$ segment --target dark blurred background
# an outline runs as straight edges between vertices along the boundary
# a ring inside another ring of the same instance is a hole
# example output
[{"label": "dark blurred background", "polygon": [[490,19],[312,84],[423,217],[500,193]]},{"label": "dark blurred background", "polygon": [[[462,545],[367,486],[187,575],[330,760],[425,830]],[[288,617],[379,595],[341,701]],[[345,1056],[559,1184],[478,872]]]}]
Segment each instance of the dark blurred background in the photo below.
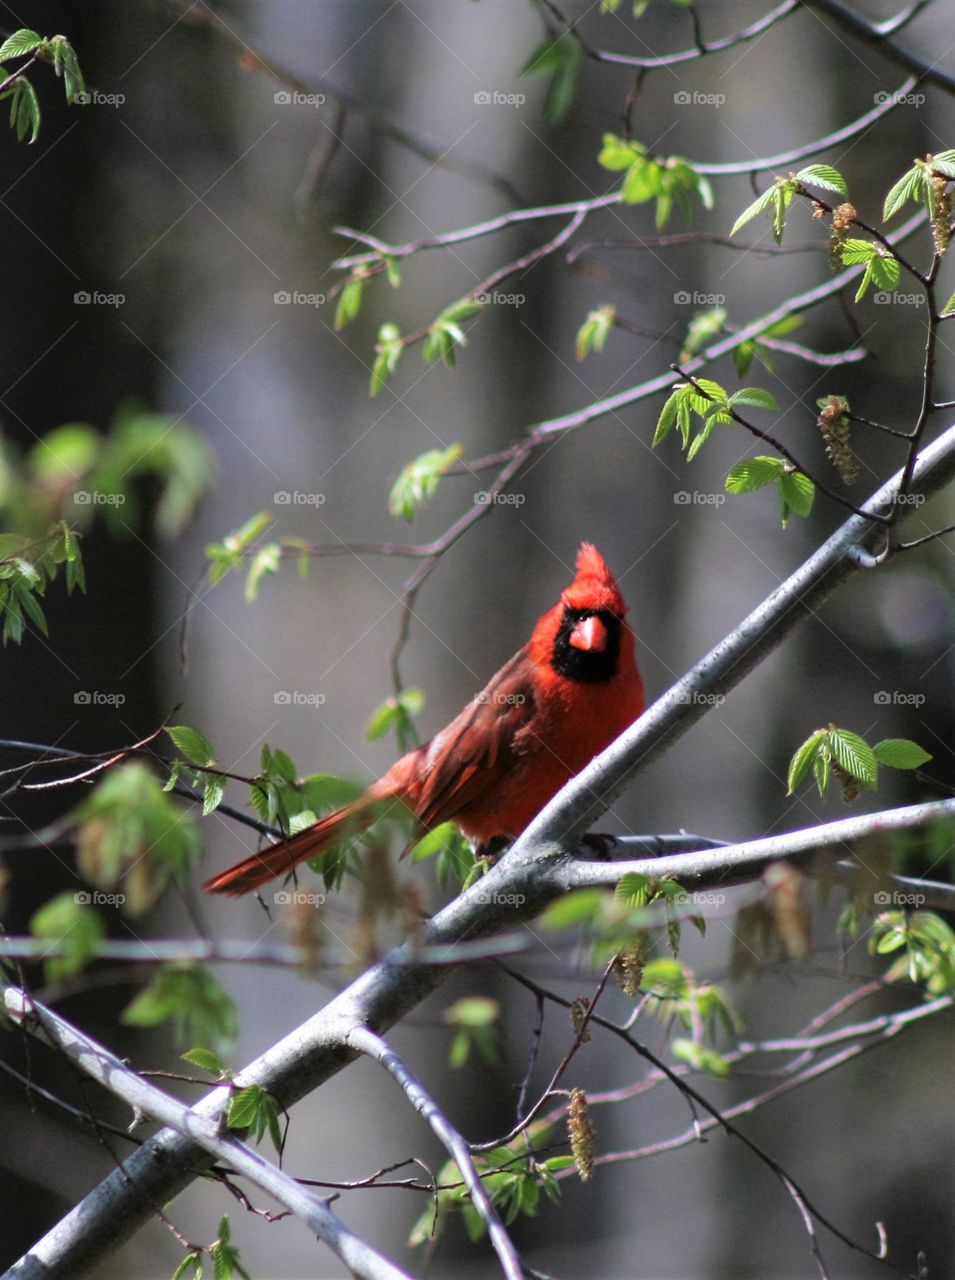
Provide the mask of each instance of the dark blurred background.
[{"label": "dark blurred background", "polygon": [[[715,294],[740,325],[828,275],[825,251],[772,257],[710,245],[587,249],[571,267],[559,255],[500,287],[513,299],[483,313],[454,372],[424,364],[414,347],[377,399],[366,394],[376,330],[385,319],[416,330],[496,267],[544,241],[560,224],[542,222],[408,260],[398,292],[375,279],[356,323],[336,334],[332,305],[276,304],[276,293],[328,294],[334,258],[357,247],[333,227],[353,227],[396,243],[475,223],[511,208],[594,196],[617,182],[595,162],[603,132],[620,132],[634,72],[584,60],[575,102],[561,125],[544,120],[545,79],[518,75],[543,33],[535,7],[495,0],[471,3],[223,2],[224,33],[198,4],[103,1],[6,7],[1,24],[70,36],[91,88],[116,99],[67,109],[53,75],[35,75],[45,120],[32,148],[0,132],[7,321],[0,351],[0,431],[19,449],[70,420],[106,426],[124,401],[180,416],[205,433],[217,456],[217,478],[186,534],[163,542],[145,523],[118,539],[95,527],[86,538],[87,596],[48,595],[49,643],[34,635],[2,654],[3,735],[87,751],[122,745],[151,730],[180,702],[179,719],[203,729],[230,770],[254,773],[263,741],[287,749],[303,769],[372,778],[393,759],[393,741],[365,742],[368,713],[386,696],[407,561],[356,555],[316,561],[305,584],[288,568],[249,606],[232,578],[194,604],[188,673],[179,664],[178,624],[208,544],[268,508],[278,533],[318,542],[433,539],[472,503],[481,479],[449,478],[410,531],[387,514],[387,488],[410,457],[458,442],[475,458],[515,442],[530,425],[659,374],[677,357],[695,307],[684,294]],[[565,583],[579,541],[594,540],[619,576],[629,602],[648,691],[655,697],[758,603],[843,517],[826,498],[782,532],[770,492],[716,504],[727,468],[754,450],[738,432],[725,429],[689,468],[672,440],[650,451],[659,397],[554,439],[515,485],[523,504],[498,507],[449,552],[420,596],[402,674],[428,693],[420,730],[438,729],[516,648]],[[788,757],[813,728],[831,720],[870,737],[913,736],[935,755],[926,775],[887,777],[870,807],[952,793],[952,545],[941,542],[847,588],[615,805],[611,828],[748,838],[844,813],[839,798],[784,797]],[[880,1219],[905,1265],[953,1256],[949,1038],[934,1022],[756,1115],[747,1125],[844,1228],[874,1248]],[[564,1209],[518,1229],[534,1263],[563,1275],[619,1277],[798,1277],[815,1274],[801,1225],[786,1192],[744,1151],[717,1134],[707,1145],[600,1171],[597,1196],[568,1182]],[[904,73],[806,8],[758,41],[645,79],[632,105],[632,134],[655,153],[711,162],[752,160],[820,136],[867,111]],[[784,408],[774,429],[822,474],[826,464],[814,424],[816,396],[838,391],[864,414],[905,428],[918,409],[923,331],[917,307],[869,300],[852,312],[868,359],[833,371],[779,355],[774,376],[755,366],[746,381],[772,388]],[[0,1115],[8,1136],[0,1181],[2,1259],[13,1259],[112,1167],[92,1137],[3,1082]],[[312,1178],[353,1178],[414,1152],[442,1158],[390,1085],[362,1062],[296,1110],[285,1166]],[[504,987],[513,1050],[499,1075],[449,1074],[441,1008],[490,980],[463,974],[398,1031],[396,1041],[474,1139],[507,1129],[533,1011],[526,995]],[[806,963],[781,965],[767,955],[732,987],[752,1037],[792,1032],[872,967],[862,942],[843,960],[832,928],[841,900],[816,910],[817,949]],[[842,169],[862,215],[876,220],[885,191],[915,156],[953,145],[951,100],[931,92],[869,133],[818,157]],[[267,1227],[203,1182],[168,1210],[187,1238],[207,1241],[226,1210],[252,1275],[272,1279],[346,1274],[295,1222]],[[235,1064],[259,1052],[327,999],[324,983],[236,966],[220,973],[243,1016]],[[168,1039],[117,1031],[116,1016],[143,977],[126,971],[62,1002],[63,1011],[142,1065],[176,1062]],[[657,2],[640,22],[567,3],[593,43],[621,51],[663,53],[693,43],[686,11]],[[66,848],[10,857],[4,929],[18,934],[50,894],[77,883]],[[637,1147],[685,1128],[684,1103],[659,1092],[599,1115],[601,1149]],[[382,1190],[357,1194],[338,1205],[350,1223],[398,1256],[421,1201]],[[155,1221],[101,1273],[146,1278],[171,1275],[181,1254],[169,1231]],[[311,84],[337,87],[369,111],[285,103],[251,50]],[[202,904],[213,935],[285,938],[252,901]],[[797,340],[831,353],[860,340],[836,300],[808,314]],[[609,303],[638,335],[615,328],[603,353],[577,363],[573,339],[588,310]],[[654,235],[651,206],[595,214],[577,241]],[[606,1088],[635,1079],[640,1065],[595,1042],[574,1083]],[[219,815],[204,824],[210,874],[253,846],[251,834]],[[726,976],[735,928],[727,916],[684,953],[703,972]],[[753,191],[743,176],[716,180],[716,209],[694,225],[724,236]],[[935,4],[898,40],[932,60],[950,43],[946,4]],[[701,29],[711,39],[756,20],[766,4],[699,2]],[[430,1273],[496,1274],[454,1231]],[[862,500],[901,455],[867,438],[854,499]],[[134,926],[144,937],[190,933],[175,902]],[[71,1075],[34,1047],[33,1071],[82,1105]],[[412,131],[456,167],[426,161],[385,134],[380,122]],[[9,809],[34,826],[60,814],[75,792]],[[876,1276],[876,1265],[828,1244],[839,1276]],[[913,533],[955,520],[946,496],[914,515]],[[797,208],[788,230],[793,242],[823,241],[821,226]],[[123,695],[121,707],[76,705],[77,689]],[[939,395],[955,397],[948,345],[941,343]],[[727,1104],[752,1090],[745,1080],[705,1088]],[[82,290],[123,295],[120,306],[76,304]],[[278,492],[321,494],[311,505],[275,505]],[[322,694],[323,703],[276,704],[288,690]],[[479,101],[487,93],[525,95],[519,106]],[[567,1029],[554,1025],[548,1049],[559,1056]],[[769,244],[764,221],[741,237]],[[868,3],[867,17],[888,17],[891,5]],[[589,985],[584,974],[562,987],[574,996]],[[711,375],[737,386],[729,361]]]}]

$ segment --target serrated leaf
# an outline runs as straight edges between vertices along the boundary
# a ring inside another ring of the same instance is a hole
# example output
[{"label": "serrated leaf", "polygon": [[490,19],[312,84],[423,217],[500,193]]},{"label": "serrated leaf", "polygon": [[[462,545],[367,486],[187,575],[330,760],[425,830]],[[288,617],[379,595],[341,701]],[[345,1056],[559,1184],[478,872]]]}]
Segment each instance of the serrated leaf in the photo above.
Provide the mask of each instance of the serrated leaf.
[{"label": "serrated leaf", "polygon": [[614,894],[617,899],[622,901],[630,908],[640,907],[647,904],[651,882],[649,878],[638,873],[627,873],[617,883],[614,890]]},{"label": "serrated leaf", "polygon": [[227,780],[222,774],[206,774],[204,783],[202,812],[204,817],[210,815],[219,805],[223,799],[227,784]]},{"label": "serrated leaf", "polygon": [[814,164],[805,167],[796,173],[796,178],[805,184],[813,185],[822,189],[834,191],[844,196],[848,195],[848,190],[845,180],[839,171],[832,166],[824,164]]},{"label": "serrated leaf", "polygon": [[224,1064],[217,1054],[211,1050],[203,1047],[195,1047],[180,1056],[182,1060],[203,1070],[215,1076],[221,1076],[225,1074]]},{"label": "serrated leaf", "polygon": [[195,730],[183,725],[167,727],[166,732],[173,742],[177,749],[190,763],[206,767],[215,765],[215,756],[212,746],[202,734]]},{"label": "serrated leaf", "polygon": [[815,495],[815,484],[806,475],[797,471],[784,470],[777,476],[782,506],[782,523],[784,528],[787,524],[789,511],[805,519],[811,513]]},{"label": "serrated leaf", "polygon": [[827,742],[833,757],[840,767],[867,788],[874,787],[877,775],[878,762],[872,747],[860,736],[848,730],[833,727],[828,732]]},{"label": "serrated leaf", "polygon": [[800,784],[811,766],[827,736],[827,730],[821,729],[816,731],[797,749],[792,758],[789,766],[787,784],[787,794],[792,795]]},{"label": "serrated leaf", "polygon": [[925,181],[923,169],[917,166],[906,173],[891,187],[885,198],[883,208],[883,221],[888,221],[898,212],[909,199],[919,202]]},{"label": "serrated leaf", "polygon": [[724,487],[729,493],[744,493],[754,491],[773,483],[778,479],[785,465],[782,459],[764,456],[759,456],[754,458],[744,460],[732,467],[725,480]]},{"label": "serrated leaf", "polygon": [[730,232],[732,238],[741,228],[758,215],[768,209],[775,199],[777,190],[775,186],[770,188],[744,209],[735,222]]},{"label": "serrated leaf", "polygon": [[686,384],[682,384],[675,389],[671,393],[664,404],[657,422],[652,442],[654,448],[665,439],[678,419],[678,410],[686,388]]},{"label": "serrated leaf", "polygon": [[932,755],[912,740],[895,738],[882,740],[873,747],[875,758],[881,764],[895,769],[908,770],[916,769],[933,759]]},{"label": "serrated leaf", "polygon": [[743,405],[774,412],[778,412],[779,407],[775,397],[770,392],[760,388],[748,387],[738,390],[729,397],[729,403],[734,406]]},{"label": "serrated leaf", "polygon": [[23,28],[11,34],[0,46],[0,62],[21,56],[32,51],[45,42],[44,38],[34,31],[29,29]]}]

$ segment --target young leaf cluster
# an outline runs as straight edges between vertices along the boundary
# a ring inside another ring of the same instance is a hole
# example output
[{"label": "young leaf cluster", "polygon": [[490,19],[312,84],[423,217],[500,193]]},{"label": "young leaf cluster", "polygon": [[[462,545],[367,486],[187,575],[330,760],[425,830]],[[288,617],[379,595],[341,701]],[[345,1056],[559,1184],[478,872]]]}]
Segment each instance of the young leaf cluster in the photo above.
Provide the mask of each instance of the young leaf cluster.
[{"label": "young leaf cluster", "polygon": [[[204,736],[194,729],[182,725],[169,727],[166,731],[180,754],[172,764],[169,778],[164,789],[170,792],[181,776],[185,776],[188,782],[203,794],[203,816],[207,816],[215,810],[221,802],[227,785],[226,777],[215,770],[216,761],[212,746]],[[190,765],[200,766],[191,770]]]},{"label": "young leaf cluster", "polygon": [[808,165],[796,173],[791,173],[786,177],[777,176],[771,186],[742,212],[732,227],[730,234],[734,235],[745,225],[759,215],[768,212],[772,213],[774,241],[778,244],[782,241],[787,211],[796,195],[808,195],[805,184],[847,196],[847,186],[844,178],[834,167],[823,164]]},{"label": "young leaf cluster", "polygon": [[706,210],[713,208],[713,192],[708,180],[696,171],[688,161],[676,155],[663,159],[650,158],[643,143],[622,138],[615,134],[605,133],[603,139],[603,146],[598,156],[598,164],[612,172],[624,172],[620,196],[626,204],[641,204],[652,200],[656,202],[655,225],[659,231],[668,223],[675,204],[679,208],[685,222],[690,223],[692,216],[692,196],[696,196]]},{"label": "young leaf cluster", "polygon": [[[85,84],[75,51],[67,38],[61,34],[46,38],[29,29],[23,28],[12,33],[0,46],[0,80],[8,86],[0,96],[0,101],[10,99],[10,125],[20,142],[29,134],[29,143],[36,142],[42,121],[36,90],[26,74],[27,69],[36,62],[47,62],[52,64],[57,77],[63,80],[67,105],[72,105],[78,96],[85,92]],[[8,61],[29,55],[29,61],[16,72],[3,65]]]},{"label": "young leaf cluster", "polygon": [[123,910],[130,916],[142,915],[153,904],[172,880],[183,884],[195,867],[201,848],[201,837],[188,813],[180,809],[151,770],[138,760],[112,768],[72,815],[77,826],[77,866],[85,880],[106,892],[121,890]]},{"label": "young leaf cluster", "polygon": [[200,965],[189,962],[171,962],[161,966],[148,984],[134,999],[120,1017],[126,1025],[150,1028],[167,1021],[172,1022],[177,1042],[181,1044],[199,1041],[207,1044],[226,1045],[234,1041],[239,1031],[237,1014],[234,1004],[210,970]]},{"label": "young leaf cluster", "polygon": [[26,622],[31,621],[44,636],[48,635],[47,623],[40,601],[45,594],[48,584],[55,580],[62,565],[69,594],[76,586],[85,591],[85,579],[78,537],[65,522],[58,522],[44,535],[38,538],[16,533],[0,533],[0,622],[2,626],[2,643],[21,641]]},{"label": "young leaf cluster", "polygon": [[873,791],[878,787],[878,766],[902,770],[916,770],[933,758],[916,743],[907,739],[890,738],[871,745],[860,735],[831,724],[815,731],[797,750],[790,761],[787,794],[793,794],[811,770],[820,796],[825,798],[833,773],[842,785],[844,797],[848,800],[854,799],[860,789]]}]

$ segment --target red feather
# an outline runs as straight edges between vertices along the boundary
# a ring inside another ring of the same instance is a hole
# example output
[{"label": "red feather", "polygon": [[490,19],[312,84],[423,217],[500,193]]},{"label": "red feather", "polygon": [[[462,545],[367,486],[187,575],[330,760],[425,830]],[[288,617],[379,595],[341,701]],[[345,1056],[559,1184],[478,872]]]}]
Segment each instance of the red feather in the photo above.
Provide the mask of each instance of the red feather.
[{"label": "red feather", "polygon": [[[587,542],[579,549],[575,578],[556,605],[539,619],[527,645],[494,676],[484,690],[443,730],[429,742],[402,757],[354,803],[331,814],[296,835],[251,856],[208,881],[203,888],[212,893],[245,894],[369,826],[379,815],[382,802],[398,802],[412,812],[420,833],[451,820],[478,846],[519,835],[556,792],[644,711],[644,693],[636,663],[634,636],[624,619],[627,609],[612,574],[597,550]],[[613,655],[571,653],[562,661],[563,634],[578,616],[597,614],[614,635],[616,662],[610,671],[599,665]]]}]

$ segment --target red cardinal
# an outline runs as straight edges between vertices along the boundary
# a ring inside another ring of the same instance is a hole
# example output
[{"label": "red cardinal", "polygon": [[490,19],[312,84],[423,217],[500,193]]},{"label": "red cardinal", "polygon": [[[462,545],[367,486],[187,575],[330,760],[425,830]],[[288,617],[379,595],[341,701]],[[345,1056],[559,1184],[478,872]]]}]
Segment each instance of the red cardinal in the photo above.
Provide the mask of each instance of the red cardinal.
[{"label": "red cardinal", "polygon": [[402,757],[355,802],[325,817],[294,836],[254,854],[208,881],[203,888],[212,893],[245,894],[371,825],[380,812],[381,802],[400,801],[414,814],[419,835],[451,819],[476,847],[517,837],[559,789],[641,714],[645,706],[643,685],[636,665],[634,635],[624,620],[626,606],[605,561],[593,546],[584,542],[578,554],[575,579],[552,609],[539,618],[529,641],[450,724],[433,739]]}]

